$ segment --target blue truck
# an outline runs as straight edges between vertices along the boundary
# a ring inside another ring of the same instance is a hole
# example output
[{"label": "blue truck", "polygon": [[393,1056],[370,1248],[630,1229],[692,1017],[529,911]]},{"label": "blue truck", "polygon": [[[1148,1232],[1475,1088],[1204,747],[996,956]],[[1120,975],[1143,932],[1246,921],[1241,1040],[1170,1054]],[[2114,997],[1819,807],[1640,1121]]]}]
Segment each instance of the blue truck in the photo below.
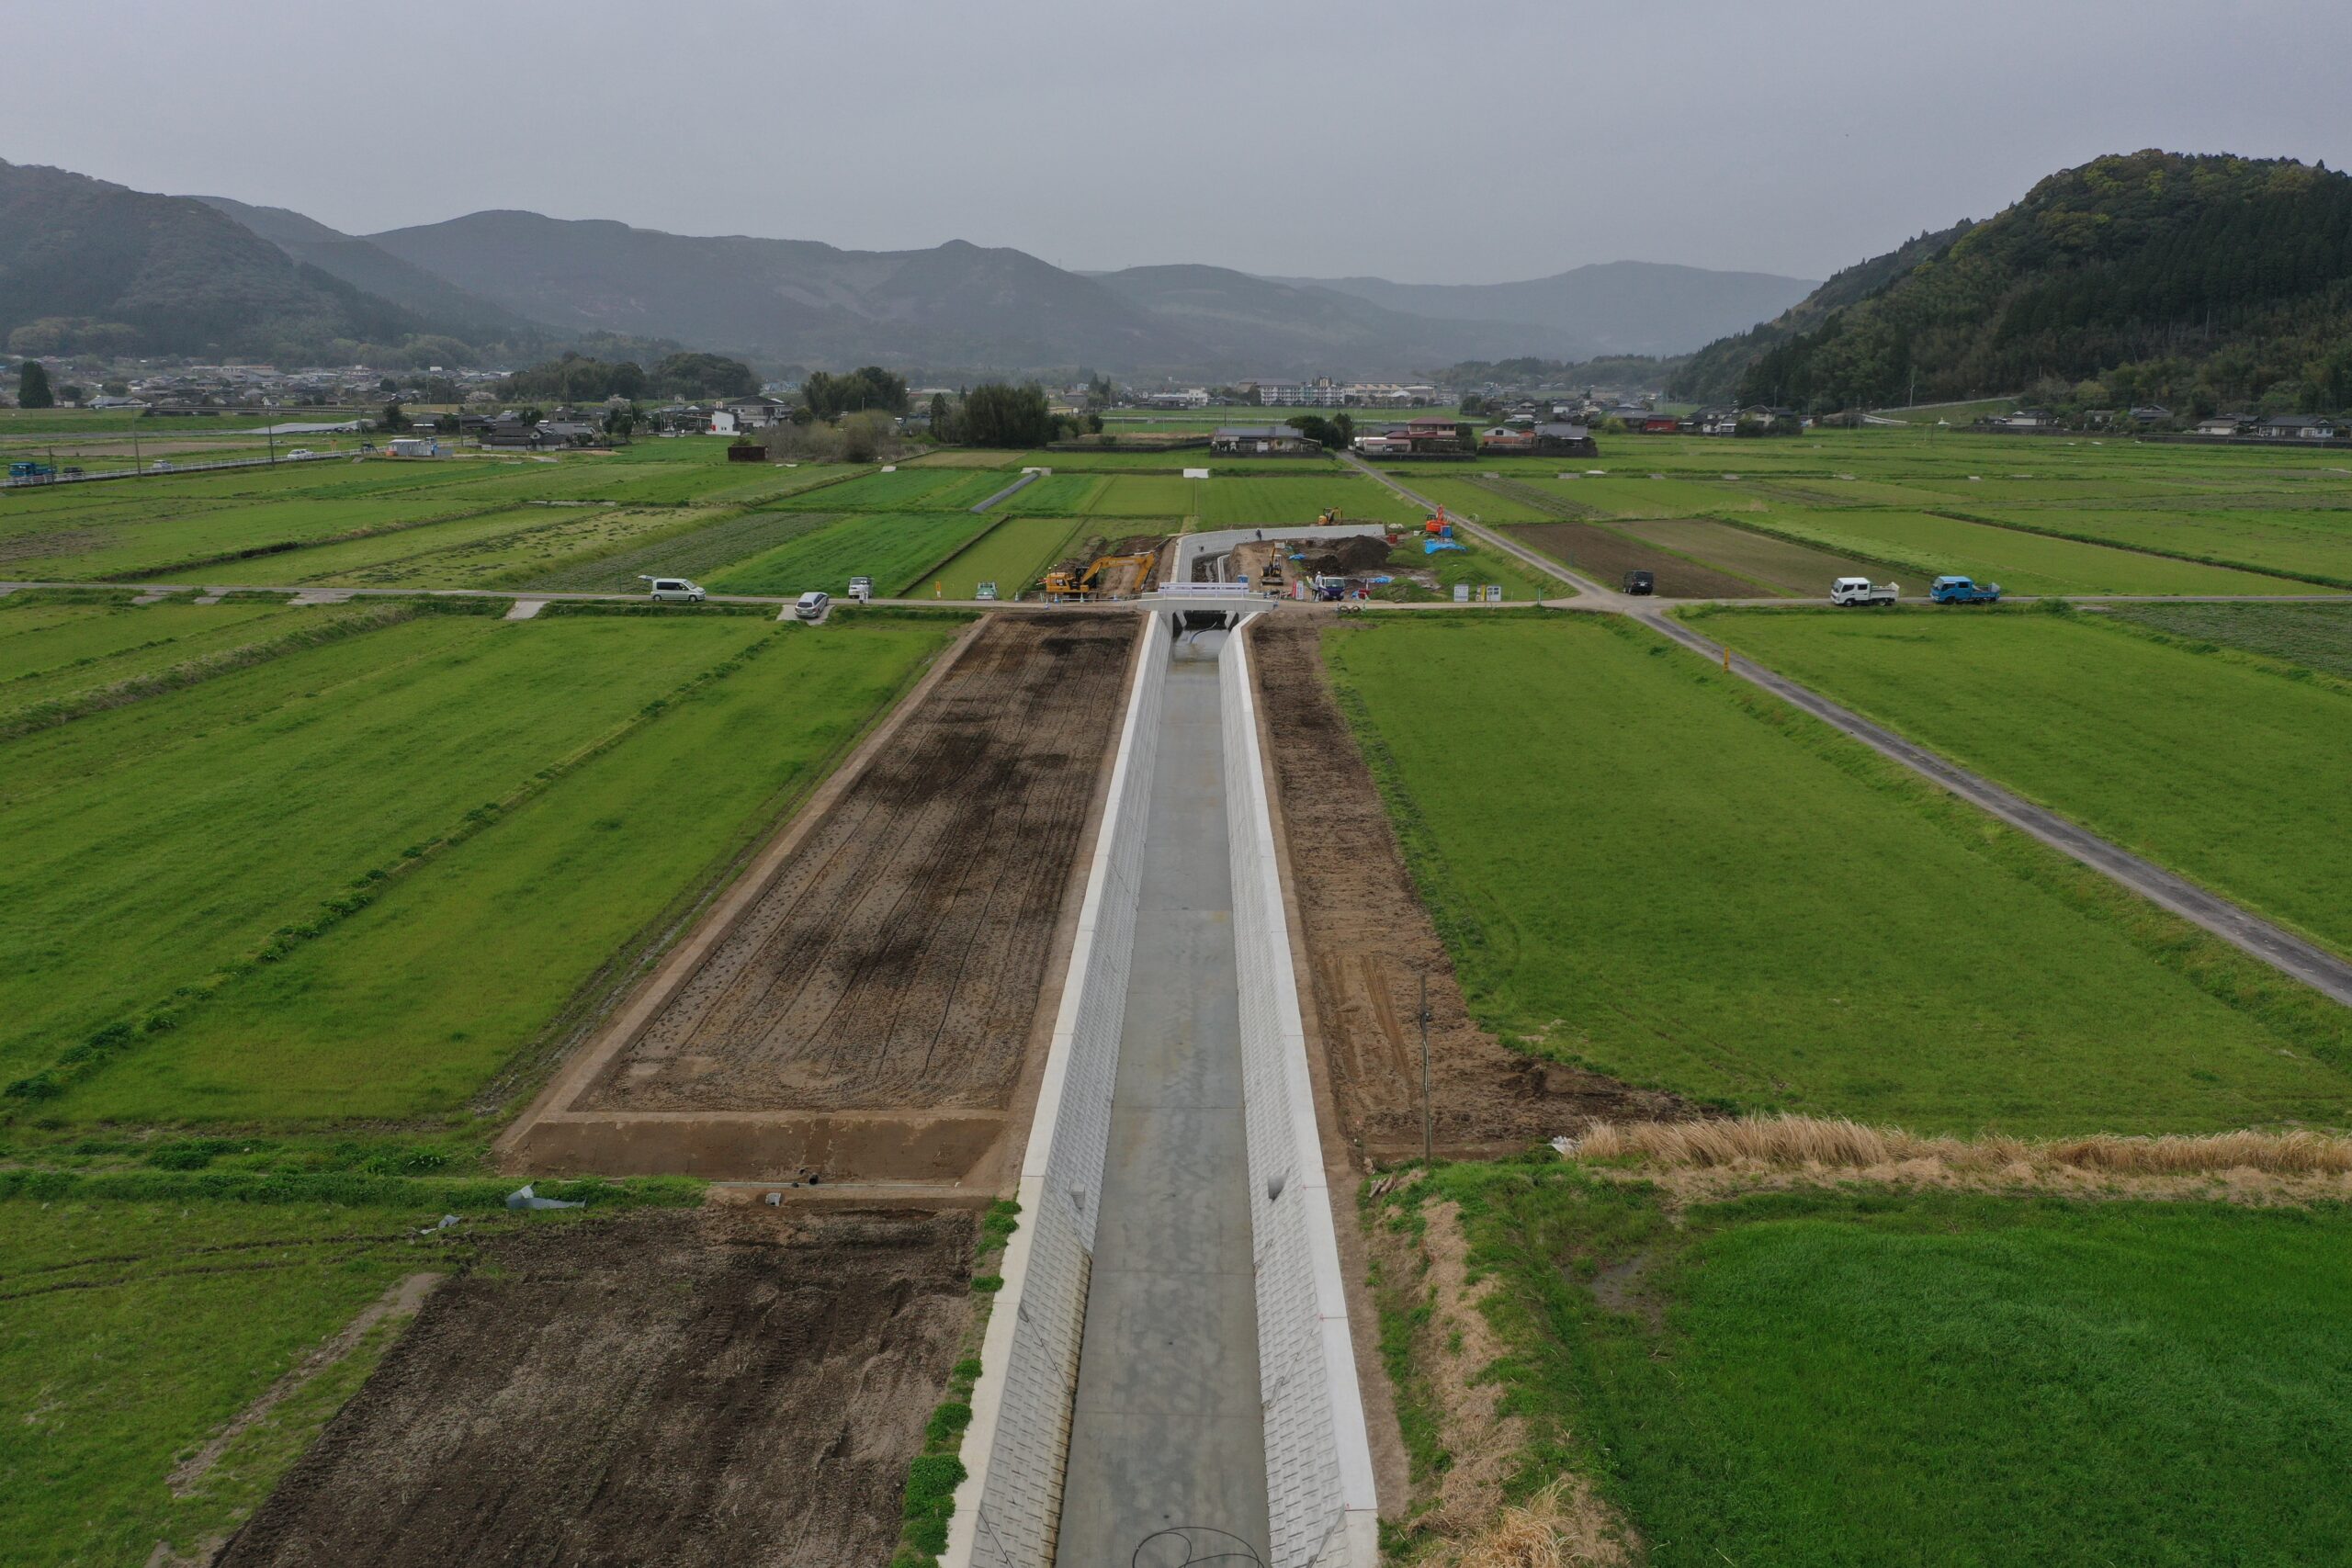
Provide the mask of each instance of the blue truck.
[{"label": "blue truck", "polygon": [[2002,591],[1998,583],[1978,584],[1966,576],[1947,575],[1937,577],[1931,585],[1930,597],[1934,603],[1941,604],[1990,604],[1999,601]]}]

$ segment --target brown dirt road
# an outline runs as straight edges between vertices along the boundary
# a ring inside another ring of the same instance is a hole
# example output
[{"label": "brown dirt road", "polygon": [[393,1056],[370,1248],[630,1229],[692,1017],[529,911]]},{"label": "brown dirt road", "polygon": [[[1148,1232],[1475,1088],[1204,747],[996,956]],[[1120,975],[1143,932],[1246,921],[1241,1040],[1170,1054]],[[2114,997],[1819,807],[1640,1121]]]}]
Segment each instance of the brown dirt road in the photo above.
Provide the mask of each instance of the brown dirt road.
[{"label": "brown dirt road", "polygon": [[1417,1013],[1419,976],[1428,976],[1434,1146],[1441,1158],[1489,1156],[1571,1131],[1589,1121],[1667,1120],[1686,1113],[1676,1096],[1635,1089],[1603,1076],[1517,1054],[1496,1041],[1469,1018],[1448,955],[1418,897],[1374,783],[1333,695],[1317,648],[1328,617],[1294,615],[1259,617],[1250,636],[1252,659],[1280,797],[1281,827],[1295,891],[1314,1013],[1308,1021],[1329,1065],[1343,1132],[1363,1165],[1420,1155],[1422,1102]]},{"label": "brown dirt road", "polygon": [[457,1563],[740,1568],[871,1568],[892,1555],[907,1471],[970,1322],[970,1215],[875,1212],[809,1217],[768,1209],[711,1209],[574,1223],[537,1223],[492,1240],[472,1269],[442,1287],[370,1379],[218,1559],[226,1568],[446,1567]]}]

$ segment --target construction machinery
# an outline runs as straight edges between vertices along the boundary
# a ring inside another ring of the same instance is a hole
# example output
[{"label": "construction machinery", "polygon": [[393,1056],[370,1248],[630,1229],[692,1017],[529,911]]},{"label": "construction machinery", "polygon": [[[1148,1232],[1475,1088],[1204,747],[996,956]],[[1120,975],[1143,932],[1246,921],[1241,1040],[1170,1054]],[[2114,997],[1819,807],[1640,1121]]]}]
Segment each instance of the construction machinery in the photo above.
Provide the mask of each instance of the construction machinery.
[{"label": "construction machinery", "polygon": [[1157,561],[1157,551],[1148,551],[1138,554],[1098,557],[1080,571],[1057,568],[1046,574],[1042,584],[1048,602],[1057,603],[1129,597],[1140,592]]}]

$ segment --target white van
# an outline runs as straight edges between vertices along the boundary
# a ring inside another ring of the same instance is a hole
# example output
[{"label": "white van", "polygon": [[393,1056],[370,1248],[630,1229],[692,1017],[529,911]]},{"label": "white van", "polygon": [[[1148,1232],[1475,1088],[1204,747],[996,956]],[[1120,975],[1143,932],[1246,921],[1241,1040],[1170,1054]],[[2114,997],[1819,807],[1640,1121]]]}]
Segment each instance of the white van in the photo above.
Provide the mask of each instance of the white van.
[{"label": "white van", "polygon": [[705,589],[688,580],[678,578],[645,578],[650,585],[649,597],[655,602],[673,603],[702,603],[706,598]]},{"label": "white van", "polygon": [[822,591],[809,591],[799,597],[795,605],[795,614],[801,620],[814,622],[823,619],[830,606],[830,596]]}]

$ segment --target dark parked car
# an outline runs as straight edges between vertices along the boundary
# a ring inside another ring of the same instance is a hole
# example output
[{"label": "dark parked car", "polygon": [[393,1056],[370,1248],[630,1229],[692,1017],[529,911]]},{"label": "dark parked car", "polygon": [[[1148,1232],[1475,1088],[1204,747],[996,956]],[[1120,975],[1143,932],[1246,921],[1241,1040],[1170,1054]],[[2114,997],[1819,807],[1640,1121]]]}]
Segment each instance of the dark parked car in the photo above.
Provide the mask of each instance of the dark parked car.
[{"label": "dark parked car", "polygon": [[1655,573],[1645,569],[1626,571],[1623,580],[1623,591],[1629,595],[1646,596],[1653,595],[1656,591]]}]

